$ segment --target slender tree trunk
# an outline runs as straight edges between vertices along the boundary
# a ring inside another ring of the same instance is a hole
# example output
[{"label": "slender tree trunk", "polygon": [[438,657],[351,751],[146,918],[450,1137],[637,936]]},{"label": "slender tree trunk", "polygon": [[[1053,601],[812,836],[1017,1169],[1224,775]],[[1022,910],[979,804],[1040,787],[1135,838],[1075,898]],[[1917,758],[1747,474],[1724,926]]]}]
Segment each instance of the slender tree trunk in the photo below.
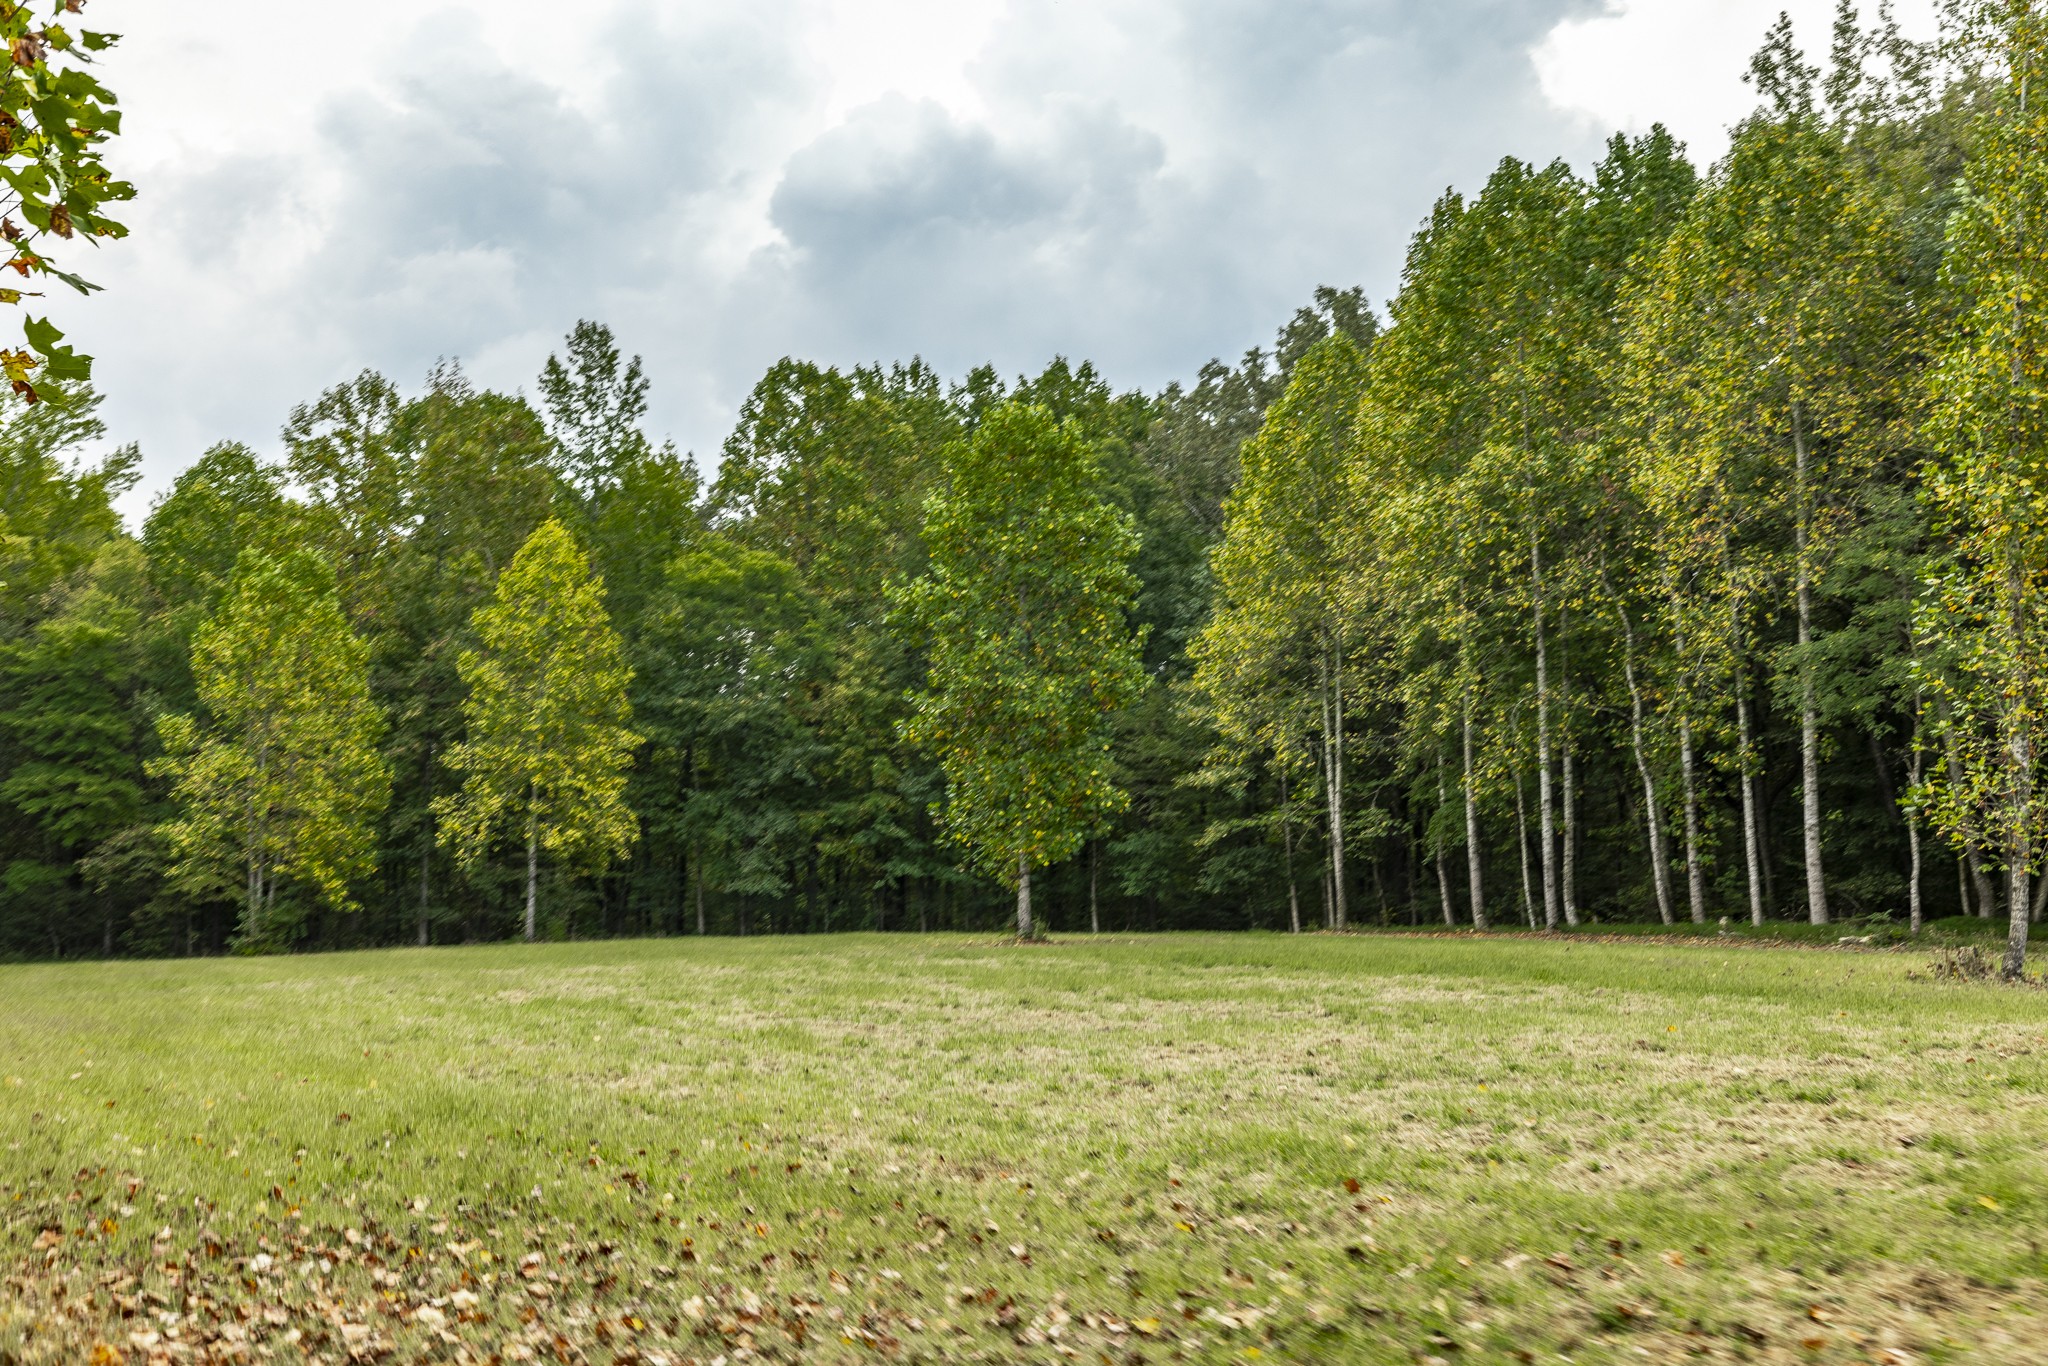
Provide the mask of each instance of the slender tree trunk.
[{"label": "slender tree trunk", "polygon": [[1462,745],[1464,810],[1467,842],[1468,889],[1472,922],[1475,929],[1485,930],[1488,926],[1482,879],[1482,856],[1477,797],[1477,778],[1474,759],[1474,738],[1470,689],[1469,683],[1464,696]]},{"label": "slender tree trunk", "polygon": [[1972,917],[1976,914],[1972,901],[1965,865],[1962,856],[1957,856],[1956,863],[1958,884],[1959,904],[1963,916]]},{"label": "slender tree trunk", "polygon": [[[1455,912],[1450,892],[1449,878],[1444,859],[1445,852],[1443,839],[1440,833],[1435,842],[1434,853],[1439,885],[1443,920],[1446,927],[1456,927]],[[1441,817],[1443,810],[1448,804],[1443,762],[1440,755],[1437,762],[1438,818],[1431,823],[1441,830]]]},{"label": "slender tree trunk", "polygon": [[[1991,880],[1984,870],[1975,830],[1963,829],[1963,849],[1962,866],[1967,869],[1970,889],[1974,894],[1975,906],[1973,912],[1968,895],[1964,897],[1963,911],[1967,915],[1974,914],[1977,918],[1992,919],[1996,912],[1996,901]],[[1945,737],[1945,758],[1951,784],[1961,787],[1963,779],[1961,761],[1956,750],[1952,726]]]},{"label": "slender tree trunk", "polygon": [[1090,840],[1089,886],[1089,906],[1091,934],[1100,934],[1098,891],[1100,854],[1099,840]]},{"label": "slender tree trunk", "polygon": [[[1689,713],[1689,697],[1681,695],[1678,719],[1690,920],[1701,925],[1706,919],[1699,807],[1696,779],[1696,759]],[[1682,610],[1675,581],[1670,585],[1670,604],[1673,618],[1674,642],[1680,663],[1680,689],[1682,694],[1689,692],[1690,677],[1683,671],[1686,652]]]},{"label": "slender tree trunk", "polygon": [[1690,917],[1693,923],[1704,924],[1706,920],[1703,867],[1701,858],[1699,805],[1695,777],[1695,757],[1690,719],[1682,714],[1680,720],[1681,768],[1685,814],[1685,837]]},{"label": "slender tree trunk", "polygon": [[1516,793],[1517,838],[1521,880],[1527,923],[1532,930],[1538,926],[1528,853],[1528,840],[1525,793],[1522,777],[1518,769],[1515,775]]},{"label": "slender tree trunk", "polygon": [[1325,664],[1325,680],[1328,699],[1328,723],[1324,738],[1329,756],[1326,768],[1330,817],[1330,839],[1333,928],[1341,930],[1347,927],[1344,828],[1344,727],[1341,641]]},{"label": "slender tree trunk", "polygon": [[1735,675],[1735,685],[1741,750],[1738,768],[1743,814],[1748,893],[1752,924],[1760,926],[1764,923],[1764,914],[1759,819],[1756,797],[1755,775],[1750,771],[1753,749],[1753,722],[1746,681],[1738,665]]},{"label": "slender tree trunk", "polygon": [[1908,772],[1908,782],[1913,798],[1905,811],[1909,848],[1910,871],[1909,878],[1909,909],[1911,932],[1917,936],[1922,930],[1924,919],[1922,884],[1923,876],[1923,853],[1920,838],[1918,796],[1925,772],[1925,757],[1922,745],[1922,706],[1916,695],[1914,710],[1914,725]]},{"label": "slender tree trunk", "polygon": [[1559,922],[1559,886],[1555,862],[1556,834],[1552,777],[1552,744],[1547,645],[1544,620],[1544,597],[1540,549],[1534,524],[1528,530],[1533,591],[1533,615],[1538,713],[1538,818],[1540,837],[1540,861],[1546,929],[1555,930]]},{"label": "slender tree trunk", "polygon": [[1924,919],[1922,891],[1922,852],[1917,811],[1907,813],[1907,825],[1910,863],[1909,886],[1909,911],[1911,932],[1917,936],[1921,931]]},{"label": "slender tree trunk", "polygon": [[1802,825],[1810,923],[1820,925],[1830,923],[1822,858],[1822,810],[1818,768],[1819,726],[1816,694],[1816,672],[1810,652],[1813,635],[1812,572],[1810,542],[1809,452],[1803,429],[1802,405],[1795,399],[1792,410],[1797,502],[1796,528],[1798,641],[1801,659]]},{"label": "slender tree trunk", "polygon": [[1276,753],[1276,765],[1279,777],[1284,858],[1287,880],[1291,934],[1302,933],[1291,826],[1291,810],[1288,799],[1287,780],[1284,758]]},{"label": "slender tree trunk", "polygon": [[1764,924],[1764,897],[1760,821],[1756,796],[1756,784],[1752,766],[1754,759],[1754,733],[1750,693],[1744,666],[1746,639],[1742,597],[1736,586],[1730,543],[1724,533],[1721,547],[1724,572],[1730,586],[1729,609],[1729,646],[1732,659],[1732,682],[1738,715],[1739,750],[1737,767],[1742,808],[1747,890],[1752,925]]},{"label": "slender tree trunk", "polygon": [[1977,918],[1994,919],[1998,910],[1993,881],[1985,870],[1979,849],[1973,845],[1966,849],[1965,860],[1968,868],[1975,897]]},{"label": "slender tree trunk", "polygon": [[1647,757],[1645,738],[1645,702],[1634,664],[1635,640],[1632,623],[1625,608],[1616,600],[1624,635],[1624,671],[1631,699],[1631,739],[1634,758],[1643,789],[1645,815],[1655,891],[1661,922],[1666,925],[1674,924],[1669,863],[1655,780]]},{"label": "slender tree trunk", "polygon": [[1019,940],[1030,940],[1033,936],[1033,927],[1031,897],[1031,871],[1027,855],[1020,854],[1018,862],[1017,931]]},{"label": "slender tree trunk", "polygon": [[262,874],[260,855],[252,855],[248,860],[246,901],[247,907],[248,934],[253,939],[260,937],[263,901]]},{"label": "slender tree trunk", "polygon": [[433,845],[430,837],[422,852],[420,864],[417,940],[419,946],[427,946],[429,942],[429,918],[431,887],[431,858]]},{"label": "slender tree trunk", "polygon": [[1575,750],[1568,730],[1562,738],[1562,786],[1561,875],[1563,907],[1566,923],[1575,928],[1580,924],[1580,914],[1576,899],[1577,796]]},{"label": "slender tree trunk", "polygon": [[1319,887],[1322,900],[1323,921],[1325,930],[1334,928],[1334,916],[1332,900],[1330,870],[1327,858],[1321,866]]},{"label": "slender tree trunk", "polygon": [[693,850],[690,862],[693,877],[697,935],[701,937],[707,935],[707,927],[705,885],[700,853]]},{"label": "slender tree trunk", "polygon": [[2003,721],[2006,756],[2009,771],[2006,855],[2009,882],[2008,936],[2002,974],[2011,981],[2023,978],[2032,906],[2030,888],[2035,764],[2028,707],[2032,689],[2024,623],[2026,580],[2022,561],[2016,548],[2007,550],[2007,605],[2008,655],[2014,675]]},{"label": "slender tree trunk", "polygon": [[[2008,938],[2002,973],[2008,980],[2020,980],[2024,974],[2031,905],[2029,881],[2031,870],[2035,762],[2031,735],[2032,689],[2026,625],[2026,566],[2014,531],[2006,532],[2006,608],[2007,654],[2013,671],[2003,723],[2005,747],[2011,774],[2007,840],[2007,863],[2009,874]],[[2022,347],[2025,295],[2016,281],[2012,298],[2014,346],[2010,355],[2011,393],[2017,394],[2026,386]],[[2019,76],[2017,95],[2021,121],[2026,120],[2030,72]],[[2021,255],[2028,245],[2024,210],[2016,223]],[[2016,434],[2019,423],[2009,406],[2008,419]]]},{"label": "slender tree trunk", "polygon": [[538,847],[537,814],[535,810],[535,794],[530,791],[527,827],[527,856],[524,927],[524,939],[530,943],[535,941],[537,932],[537,865]]}]

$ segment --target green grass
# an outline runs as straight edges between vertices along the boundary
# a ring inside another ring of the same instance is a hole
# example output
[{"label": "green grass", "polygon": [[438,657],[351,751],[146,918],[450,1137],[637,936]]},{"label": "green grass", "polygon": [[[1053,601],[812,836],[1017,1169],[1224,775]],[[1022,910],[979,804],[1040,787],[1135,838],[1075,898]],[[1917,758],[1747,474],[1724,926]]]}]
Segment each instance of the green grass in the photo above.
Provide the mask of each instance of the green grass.
[{"label": "green grass", "polygon": [[1672,1361],[2048,1361],[2042,1224],[2048,1216],[2048,992],[1925,981],[1926,954],[1516,939],[1120,937],[1025,948],[969,939],[859,936],[400,951],[307,958],[0,968],[0,1362],[273,1359],[712,1361]]}]

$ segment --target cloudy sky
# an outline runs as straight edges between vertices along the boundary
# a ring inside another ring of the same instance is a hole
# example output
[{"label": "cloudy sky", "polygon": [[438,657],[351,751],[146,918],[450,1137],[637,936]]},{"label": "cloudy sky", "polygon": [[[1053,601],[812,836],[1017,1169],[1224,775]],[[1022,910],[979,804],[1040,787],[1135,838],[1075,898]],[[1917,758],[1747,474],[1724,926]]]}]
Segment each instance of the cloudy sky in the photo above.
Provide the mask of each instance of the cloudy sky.
[{"label": "cloudy sky", "polygon": [[578,317],[604,320],[649,364],[655,432],[711,458],[754,378],[785,353],[841,364],[921,355],[949,374],[988,359],[1013,374],[1060,354],[1094,359],[1120,385],[1151,388],[1262,341],[1318,283],[1363,284],[1377,301],[1394,289],[1405,241],[1444,186],[1475,187],[1503,155],[1590,163],[1608,132],[1664,121],[1709,160],[1750,103],[1739,74],[1766,25],[1787,3],[1813,48],[1824,48],[1831,0],[636,0],[455,0],[451,3],[91,0],[91,24],[126,34],[103,71],[127,109],[117,163],[139,186],[128,242],[72,258],[107,291],[56,313],[98,366],[115,440],[141,442],[149,475],[134,512],[211,442],[232,438],[269,450],[291,405],[368,366],[414,384],[438,357],[457,357],[481,383],[517,389]]}]

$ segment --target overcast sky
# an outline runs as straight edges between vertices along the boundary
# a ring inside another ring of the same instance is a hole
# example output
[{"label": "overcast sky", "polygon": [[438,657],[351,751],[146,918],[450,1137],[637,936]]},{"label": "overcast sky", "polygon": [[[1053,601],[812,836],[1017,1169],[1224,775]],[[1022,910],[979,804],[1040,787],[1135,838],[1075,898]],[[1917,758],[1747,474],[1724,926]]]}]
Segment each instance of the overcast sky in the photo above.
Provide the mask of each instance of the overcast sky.
[{"label": "overcast sky", "polygon": [[[1364,285],[1377,302],[1394,290],[1406,240],[1444,186],[1476,187],[1503,155],[1589,164],[1607,134],[1664,120],[1706,162],[1751,103],[1739,73],[1783,0],[581,0],[459,0],[455,3],[91,0],[90,22],[126,36],[103,70],[127,110],[114,160],[139,186],[129,241],[68,258],[107,292],[55,310],[77,345],[95,355],[114,440],[142,443],[148,475],[134,512],[212,442],[232,437],[270,452],[290,406],[367,367],[415,386],[437,357],[458,357],[480,383],[528,390],[546,353],[579,317],[601,319],[646,360],[654,385],[651,427],[712,464],[737,404],[767,365],[787,353],[839,364],[922,355],[948,374],[991,360],[1007,373],[1036,369],[1054,354],[1094,359],[1118,385],[1151,389],[1260,342],[1320,283]],[[1789,0],[1811,51],[1825,49],[1831,0]]]}]

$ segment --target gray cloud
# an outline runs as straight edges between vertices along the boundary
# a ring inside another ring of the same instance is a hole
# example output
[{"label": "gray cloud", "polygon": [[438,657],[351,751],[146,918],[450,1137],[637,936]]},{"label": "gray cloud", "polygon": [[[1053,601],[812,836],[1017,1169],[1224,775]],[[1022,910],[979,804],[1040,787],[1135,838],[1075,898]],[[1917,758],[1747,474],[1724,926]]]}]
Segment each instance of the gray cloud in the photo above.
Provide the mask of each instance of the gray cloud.
[{"label": "gray cloud", "polygon": [[1528,53],[1561,18],[1599,10],[1598,0],[1313,1],[1277,8],[1264,0],[1128,0],[1078,8],[1051,0],[1014,0],[969,73],[985,107],[973,113],[891,94],[818,131],[819,73],[802,43],[810,0],[614,14],[607,76],[584,91],[493,55],[457,17],[432,20],[395,70],[325,103],[300,154],[224,157],[145,184],[129,261],[74,327],[98,353],[118,435],[143,438],[157,486],[214,438],[269,441],[290,405],[369,364],[410,382],[438,356],[461,355],[485,383],[520,385],[576,317],[604,318],[650,363],[657,425],[700,452],[715,451],[739,399],[765,366],[786,352],[841,363],[922,355],[953,373],[987,359],[1012,372],[1035,368],[1055,352],[1095,359],[1117,382],[1152,387],[1262,340],[1317,283],[1364,283],[1380,298],[1394,288],[1406,238],[1445,184],[1477,185],[1502,155],[1591,157],[1597,140],[1542,99]]}]

